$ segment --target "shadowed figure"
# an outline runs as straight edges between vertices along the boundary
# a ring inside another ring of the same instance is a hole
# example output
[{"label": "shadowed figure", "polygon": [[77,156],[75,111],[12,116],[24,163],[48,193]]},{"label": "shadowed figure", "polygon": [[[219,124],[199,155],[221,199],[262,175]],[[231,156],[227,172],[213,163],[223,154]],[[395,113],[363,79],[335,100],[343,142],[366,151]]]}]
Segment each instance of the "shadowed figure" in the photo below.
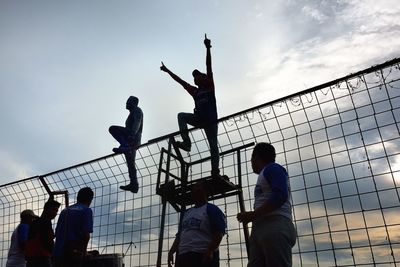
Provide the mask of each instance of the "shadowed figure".
[{"label": "shadowed figure", "polygon": [[7,261],[5,267],[25,267],[26,265],[25,257],[26,243],[28,239],[29,228],[33,221],[38,218],[32,210],[25,210],[21,212],[20,217],[21,220],[19,225],[17,227],[13,232],[11,237],[10,248],[8,254]]},{"label": "shadowed figure", "polygon": [[181,149],[189,152],[191,149],[191,141],[188,132],[188,124],[197,127],[202,127],[204,130],[210,147],[211,161],[211,175],[216,178],[222,178],[219,174],[219,155],[217,135],[218,131],[217,119],[218,119],[216,103],[214,83],[211,62],[211,42],[205,34],[204,44],[207,50],[206,57],[206,61],[207,73],[203,73],[196,69],[192,73],[196,87],[183,80],[166,67],[163,62],[160,68],[163,71],[167,73],[177,82],[193,97],[195,104],[195,108],[193,113],[178,113],[178,119],[179,129],[181,133],[182,142],[176,142],[177,146]]},{"label": "shadowed figure", "polygon": [[275,149],[270,143],[258,143],[254,148],[251,158],[251,164],[254,173],[259,174],[254,192],[254,211],[240,212],[237,216],[238,221],[246,224],[252,221],[252,231],[249,242],[249,256],[248,267],[288,267],[292,266],[292,248],[295,244],[296,238],[296,232],[292,220],[292,202],[290,192],[290,187],[288,174],[283,166],[275,162],[276,154]]},{"label": "shadowed figure", "polygon": [[140,146],[141,142],[141,138],[143,126],[143,112],[138,106],[139,99],[134,96],[130,96],[127,101],[126,105],[126,109],[130,112],[127,119],[126,118],[125,127],[121,126],[117,126],[113,125],[109,129],[110,134],[121,144],[118,148],[113,148],[114,153],[124,153],[127,164],[129,174],[130,182],[129,184],[124,186],[120,186],[120,189],[130,191],[137,194],[139,188],[137,176],[137,172],[135,164],[136,150]]},{"label": "shadowed figure", "polygon": [[175,267],[219,267],[219,245],[226,231],[226,218],[223,212],[215,205],[207,202],[207,188],[203,182],[199,181],[192,187],[191,196],[194,203],[194,206],[187,210],[182,215],[182,219],[175,239],[172,246],[169,251],[168,256],[168,266],[171,267],[174,262],[174,254],[176,254],[176,260]]}]

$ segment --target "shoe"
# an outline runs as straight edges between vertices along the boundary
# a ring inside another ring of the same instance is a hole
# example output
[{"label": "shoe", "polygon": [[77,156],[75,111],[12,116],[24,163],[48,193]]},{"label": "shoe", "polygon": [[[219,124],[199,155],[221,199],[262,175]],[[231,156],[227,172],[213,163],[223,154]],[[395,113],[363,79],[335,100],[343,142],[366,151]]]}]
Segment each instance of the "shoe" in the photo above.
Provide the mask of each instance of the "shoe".
[{"label": "shoe", "polygon": [[191,144],[186,142],[177,141],[176,143],[177,147],[178,147],[183,150],[189,152],[191,151]]},{"label": "shoe", "polygon": [[126,185],[120,186],[120,189],[127,191],[131,191],[133,193],[137,193],[139,188],[138,184],[130,184]]},{"label": "shoe", "polygon": [[125,146],[121,146],[117,148],[114,148],[111,150],[115,153],[126,153],[130,151],[130,148]]}]

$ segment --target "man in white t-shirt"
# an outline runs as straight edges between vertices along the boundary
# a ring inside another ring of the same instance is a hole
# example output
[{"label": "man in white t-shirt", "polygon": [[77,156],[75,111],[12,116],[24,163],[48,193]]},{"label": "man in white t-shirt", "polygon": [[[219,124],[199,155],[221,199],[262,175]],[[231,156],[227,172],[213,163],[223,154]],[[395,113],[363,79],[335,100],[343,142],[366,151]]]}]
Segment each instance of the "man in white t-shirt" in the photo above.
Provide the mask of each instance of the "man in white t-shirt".
[{"label": "man in white t-shirt", "polygon": [[254,192],[254,211],[243,212],[238,214],[237,218],[240,222],[247,223],[252,222],[252,231],[249,244],[249,258],[248,267],[287,267],[292,266],[292,254],[291,249],[295,245],[296,237],[296,232],[292,220],[292,204],[288,174],[283,166],[275,162],[276,154],[275,149],[270,143],[258,143],[254,148],[251,159],[253,172],[259,175]]},{"label": "man in white t-shirt", "polygon": [[25,254],[24,256],[25,245],[28,238],[29,226],[34,220],[38,218],[32,210],[23,210],[20,215],[21,221],[20,223],[13,232],[11,238],[11,242],[7,260],[6,267],[26,267]]},{"label": "man in white t-shirt", "polygon": [[192,189],[192,198],[195,205],[191,208],[184,212],[179,229],[178,233],[168,255],[168,266],[172,266],[173,260],[173,254],[177,252],[175,267],[183,267],[187,266],[194,267],[219,267],[219,246],[226,229],[226,218],[222,211],[215,205],[207,202],[207,193],[203,182],[197,182]]}]

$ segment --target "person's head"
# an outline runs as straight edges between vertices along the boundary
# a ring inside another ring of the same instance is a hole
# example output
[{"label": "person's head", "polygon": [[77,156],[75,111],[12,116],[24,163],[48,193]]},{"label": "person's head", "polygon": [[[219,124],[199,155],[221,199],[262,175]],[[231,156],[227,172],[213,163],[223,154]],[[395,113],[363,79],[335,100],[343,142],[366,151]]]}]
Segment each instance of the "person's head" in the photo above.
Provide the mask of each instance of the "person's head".
[{"label": "person's head", "polygon": [[94,197],[94,193],[92,189],[89,187],[85,187],[83,188],[82,188],[78,191],[77,200],[78,203],[84,204],[88,206],[90,206],[91,203]]},{"label": "person's head", "polygon": [[191,195],[192,199],[196,205],[200,205],[206,203],[207,201],[207,192],[206,187],[203,181],[199,181],[194,184],[192,188]]},{"label": "person's head", "polygon": [[139,99],[138,98],[134,96],[130,96],[127,101],[126,104],[126,109],[131,110],[138,106]]},{"label": "person's head", "polygon": [[35,213],[31,210],[27,209],[28,210],[25,210],[20,213],[21,223],[24,223],[29,224],[33,221],[38,218],[38,216],[34,214]]},{"label": "person's head", "polygon": [[57,216],[58,210],[61,204],[53,199],[51,198],[45,203],[44,208],[42,215],[43,216],[44,216],[51,220],[55,218]]},{"label": "person's head", "polygon": [[207,82],[208,78],[206,74],[203,73],[196,69],[192,72],[192,77],[193,75],[195,85],[201,87],[207,84]]},{"label": "person's head", "polygon": [[252,166],[254,173],[259,174],[261,171],[265,166],[267,164],[271,162],[275,162],[276,155],[275,148],[269,143],[258,143],[254,148],[252,154],[251,160]]}]

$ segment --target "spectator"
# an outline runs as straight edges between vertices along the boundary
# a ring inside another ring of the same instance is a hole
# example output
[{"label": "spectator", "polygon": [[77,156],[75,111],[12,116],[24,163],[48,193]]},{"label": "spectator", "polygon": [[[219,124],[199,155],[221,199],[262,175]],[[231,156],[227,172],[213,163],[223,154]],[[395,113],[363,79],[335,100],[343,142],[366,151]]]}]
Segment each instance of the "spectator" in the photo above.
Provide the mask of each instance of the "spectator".
[{"label": "spectator", "polygon": [[89,234],[93,232],[93,214],[90,206],[94,196],[92,189],[88,187],[80,189],[77,196],[77,203],[64,209],[61,213],[58,220],[56,228],[56,238],[55,247],[53,255],[55,259],[55,267],[78,267],[82,266],[84,258],[87,252],[87,246],[91,235]]},{"label": "spectator", "polygon": [[121,126],[110,126],[109,131],[112,136],[120,143],[120,147],[112,149],[116,153],[124,153],[126,159],[129,175],[130,181],[131,182],[127,185],[120,186],[120,189],[130,191],[133,193],[137,193],[139,188],[137,176],[137,172],[135,164],[136,152],[141,143],[141,138],[143,126],[143,112],[138,106],[139,99],[134,96],[130,96],[127,101],[126,105],[126,109],[130,112],[127,119],[126,118],[125,127]]},{"label": "spectator", "polygon": [[7,260],[6,267],[26,267],[25,255],[26,243],[28,239],[29,228],[31,223],[38,218],[32,210],[25,210],[21,212],[20,217],[21,220],[20,223],[13,232],[11,238],[11,242]]},{"label": "spectator", "polygon": [[282,166],[275,162],[276,153],[274,147],[268,143],[259,143],[254,148],[251,159],[252,168],[255,174],[259,174],[254,193],[254,211],[245,212],[237,214],[237,218],[240,222],[247,223],[252,222],[252,232],[250,237],[249,258],[248,267],[281,267],[292,266],[292,254],[291,249],[294,245],[296,240],[296,232],[292,220],[292,203],[290,193],[289,179],[286,171]]},{"label": "spectator", "polygon": [[52,267],[51,258],[52,252],[54,244],[54,233],[51,222],[56,216],[61,203],[51,199],[45,203],[43,211],[40,217],[32,223],[29,230],[28,239],[26,246],[26,253],[27,267]]},{"label": "spectator", "polygon": [[168,257],[168,266],[171,266],[174,261],[174,254],[177,253],[175,266],[184,267],[219,267],[219,246],[226,229],[226,221],[225,216],[219,208],[213,204],[207,202],[207,195],[205,185],[201,182],[197,182],[192,189],[192,198],[195,206],[184,212],[183,217],[180,224],[179,231],[169,252]]},{"label": "spectator", "polygon": [[178,113],[178,119],[179,129],[181,133],[182,141],[176,142],[177,146],[184,151],[191,151],[191,142],[189,136],[187,124],[197,127],[203,127],[210,147],[211,161],[211,174],[213,178],[222,179],[220,178],[227,179],[227,176],[220,176],[219,161],[218,138],[217,140],[218,128],[217,119],[218,119],[215,93],[215,89],[212,70],[211,57],[211,41],[205,35],[204,44],[207,50],[206,55],[206,63],[207,73],[202,73],[196,69],[192,72],[192,75],[196,86],[191,85],[179,77],[171,71],[162,63],[160,69],[168,74],[177,82],[193,97],[195,104],[194,113]]}]

